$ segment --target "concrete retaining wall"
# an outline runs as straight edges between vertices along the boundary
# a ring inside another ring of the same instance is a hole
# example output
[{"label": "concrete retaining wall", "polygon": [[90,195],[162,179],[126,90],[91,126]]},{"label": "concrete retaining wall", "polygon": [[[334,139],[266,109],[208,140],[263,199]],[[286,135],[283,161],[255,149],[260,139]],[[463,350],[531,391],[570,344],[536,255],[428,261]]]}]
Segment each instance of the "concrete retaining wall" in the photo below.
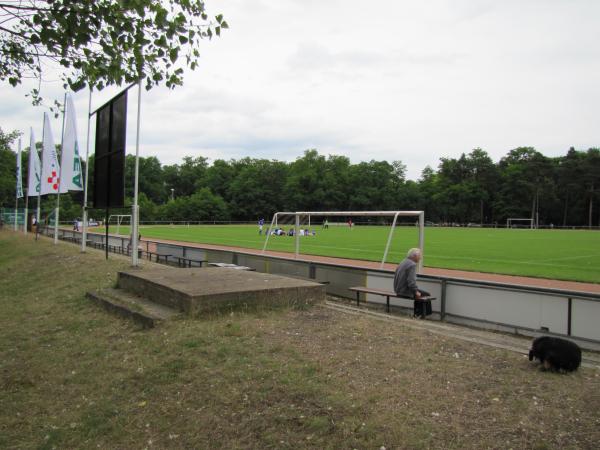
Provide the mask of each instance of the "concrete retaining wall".
[{"label": "concrete retaining wall", "polygon": [[[579,343],[582,347],[600,351],[600,296],[583,293],[441,277],[419,276],[419,285],[438,299],[432,303],[434,313],[433,318],[449,322],[533,336],[543,333],[569,337]],[[221,262],[247,266],[263,272],[301,277],[327,283],[327,294],[354,299],[356,295],[348,289],[354,286],[363,286],[392,290],[393,272],[386,270],[378,270],[297,260],[292,255],[288,258],[250,254],[236,251],[205,249],[155,242],[145,242],[141,245],[154,246],[156,253],[165,253],[195,259],[205,259],[211,262]],[[398,309],[412,310],[411,300],[391,299],[391,305]],[[128,246],[128,238],[109,237],[109,245]],[[368,294],[366,301],[376,303],[385,304],[385,298]],[[60,229],[59,237],[73,237],[81,233]],[[89,239],[95,242],[104,242],[104,235],[89,234]],[[45,234],[52,235],[51,229]]]}]

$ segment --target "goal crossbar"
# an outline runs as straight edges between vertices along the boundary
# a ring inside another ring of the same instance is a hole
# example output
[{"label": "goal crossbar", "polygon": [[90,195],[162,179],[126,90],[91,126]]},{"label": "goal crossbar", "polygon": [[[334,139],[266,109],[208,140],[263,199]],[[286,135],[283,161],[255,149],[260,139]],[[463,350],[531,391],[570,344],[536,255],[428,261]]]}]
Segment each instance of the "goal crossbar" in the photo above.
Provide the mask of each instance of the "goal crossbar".
[{"label": "goal crossbar", "polygon": [[[299,232],[300,223],[299,222],[300,216],[360,216],[393,217],[393,222],[391,226],[380,267],[383,268],[389,251],[398,217],[418,217],[419,229],[418,246],[423,256],[423,252],[424,242],[424,211],[305,211],[303,212],[278,212],[274,214],[269,230],[270,231],[277,222],[278,216],[289,215],[295,216],[294,232],[295,242],[295,258],[298,258],[300,245]],[[267,232],[262,254],[265,253],[271,232]],[[419,263],[419,271],[423,266],[423,258]]]}]

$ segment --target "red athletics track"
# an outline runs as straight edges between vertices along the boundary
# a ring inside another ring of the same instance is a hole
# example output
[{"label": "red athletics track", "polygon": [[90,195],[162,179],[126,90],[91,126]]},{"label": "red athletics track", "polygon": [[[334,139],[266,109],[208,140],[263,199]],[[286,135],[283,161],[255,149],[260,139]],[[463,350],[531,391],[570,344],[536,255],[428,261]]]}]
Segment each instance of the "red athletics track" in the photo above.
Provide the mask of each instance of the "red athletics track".
[{"label": "red athletics track", "polygon": [[[450,278],[482,281],[523,286],[563,290],[596,294],[600,294],[600,284],[527,277],[465,271],[448,269],[432,268],[425,267],[421,273],[427,275]],[[379,269],[381,264],[379,262],[300,254],[298,260],[313,262],[319,262],[352,267]],[[229,250],[241,253],[258,255],[263,254],[261,250],[229,246],[224,246],[151,238],[149,242],[158,242],[179,245],[184,245],[188,247],[202,248],[220,250]],[[293,260],[293,255],[285,252],[265,251],[266,255],[281,257]],[[383,269],[394,271],[396,264],[385,264]]]}]

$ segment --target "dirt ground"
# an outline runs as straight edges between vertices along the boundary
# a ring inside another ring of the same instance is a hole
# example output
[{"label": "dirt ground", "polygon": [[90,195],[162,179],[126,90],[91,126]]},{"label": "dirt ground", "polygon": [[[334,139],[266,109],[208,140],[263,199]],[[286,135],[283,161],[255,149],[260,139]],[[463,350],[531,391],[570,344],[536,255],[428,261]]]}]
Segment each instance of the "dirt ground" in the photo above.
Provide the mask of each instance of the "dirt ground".
[{"label": "dirt ground", "polygon": [[268,328],[264,331],[281,345],[293,347],[304,357],[315,362],[323,373],[356,400],[357,412],[374,428],[374,433],[387,437],[385,448],[597,448],[600,437],[600,372],[593,369],[581,369],[577,372],[565,375],[542,371],[524,355],[445,337],[391,323],[376,321],[367,317],[346,315],[324,308],[316,308],[309,312],[291,312],[287,324]]}]

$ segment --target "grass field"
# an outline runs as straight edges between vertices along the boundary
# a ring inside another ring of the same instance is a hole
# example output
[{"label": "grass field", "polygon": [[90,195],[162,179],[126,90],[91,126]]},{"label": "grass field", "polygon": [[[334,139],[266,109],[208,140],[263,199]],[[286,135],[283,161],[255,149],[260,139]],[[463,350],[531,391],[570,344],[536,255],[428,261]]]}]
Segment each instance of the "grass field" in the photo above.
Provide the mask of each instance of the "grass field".
[{"label": "grass field", "polygon": [[322,307],[228,314],[192,319],[183,317],[144,331],[127,321],[110,315],[83,298],[86,291],[115,285],[116,271],[129,268],[129,259],[114,254],[106,261],[102,252],[92,249],[82,255],[78,247],[0,230],[0,449],[203,449],[207,448],[300,449],[511,449],[596,449],[600,438],[600,376],[596,370],[584,368],[567,375],[539,371],[524,355],[436,334],[410,326],[414,321],[391,322],[341,313]]},{"label": "grass field", "polygon": [[[600,283],[600,231],[463,228],[441,228],[433,227],[425,229],[425,266],[433,267],[545,278]],[[300,253],[379,261],[382,257],[390,227],[366,226],[356,226],[351,230],[347,227],[331,227],[327,230],[316,228],[317,236],[301,237]],[[259,237],[256,226],[244,225],[197,225],[193,226],[141,226],[142,237],[169,239],[189,242],[206,243],[252,248],[262,248],[265,236]],[[415,227],[397,227],[387,262],[398,262],[404,257],[406,250],[417,245],[418,235]],[[285,236],[271,236],[267,249],[294,252],[294,238]],[[120,233],[129,233],[128,228],[121,226]]]}]

